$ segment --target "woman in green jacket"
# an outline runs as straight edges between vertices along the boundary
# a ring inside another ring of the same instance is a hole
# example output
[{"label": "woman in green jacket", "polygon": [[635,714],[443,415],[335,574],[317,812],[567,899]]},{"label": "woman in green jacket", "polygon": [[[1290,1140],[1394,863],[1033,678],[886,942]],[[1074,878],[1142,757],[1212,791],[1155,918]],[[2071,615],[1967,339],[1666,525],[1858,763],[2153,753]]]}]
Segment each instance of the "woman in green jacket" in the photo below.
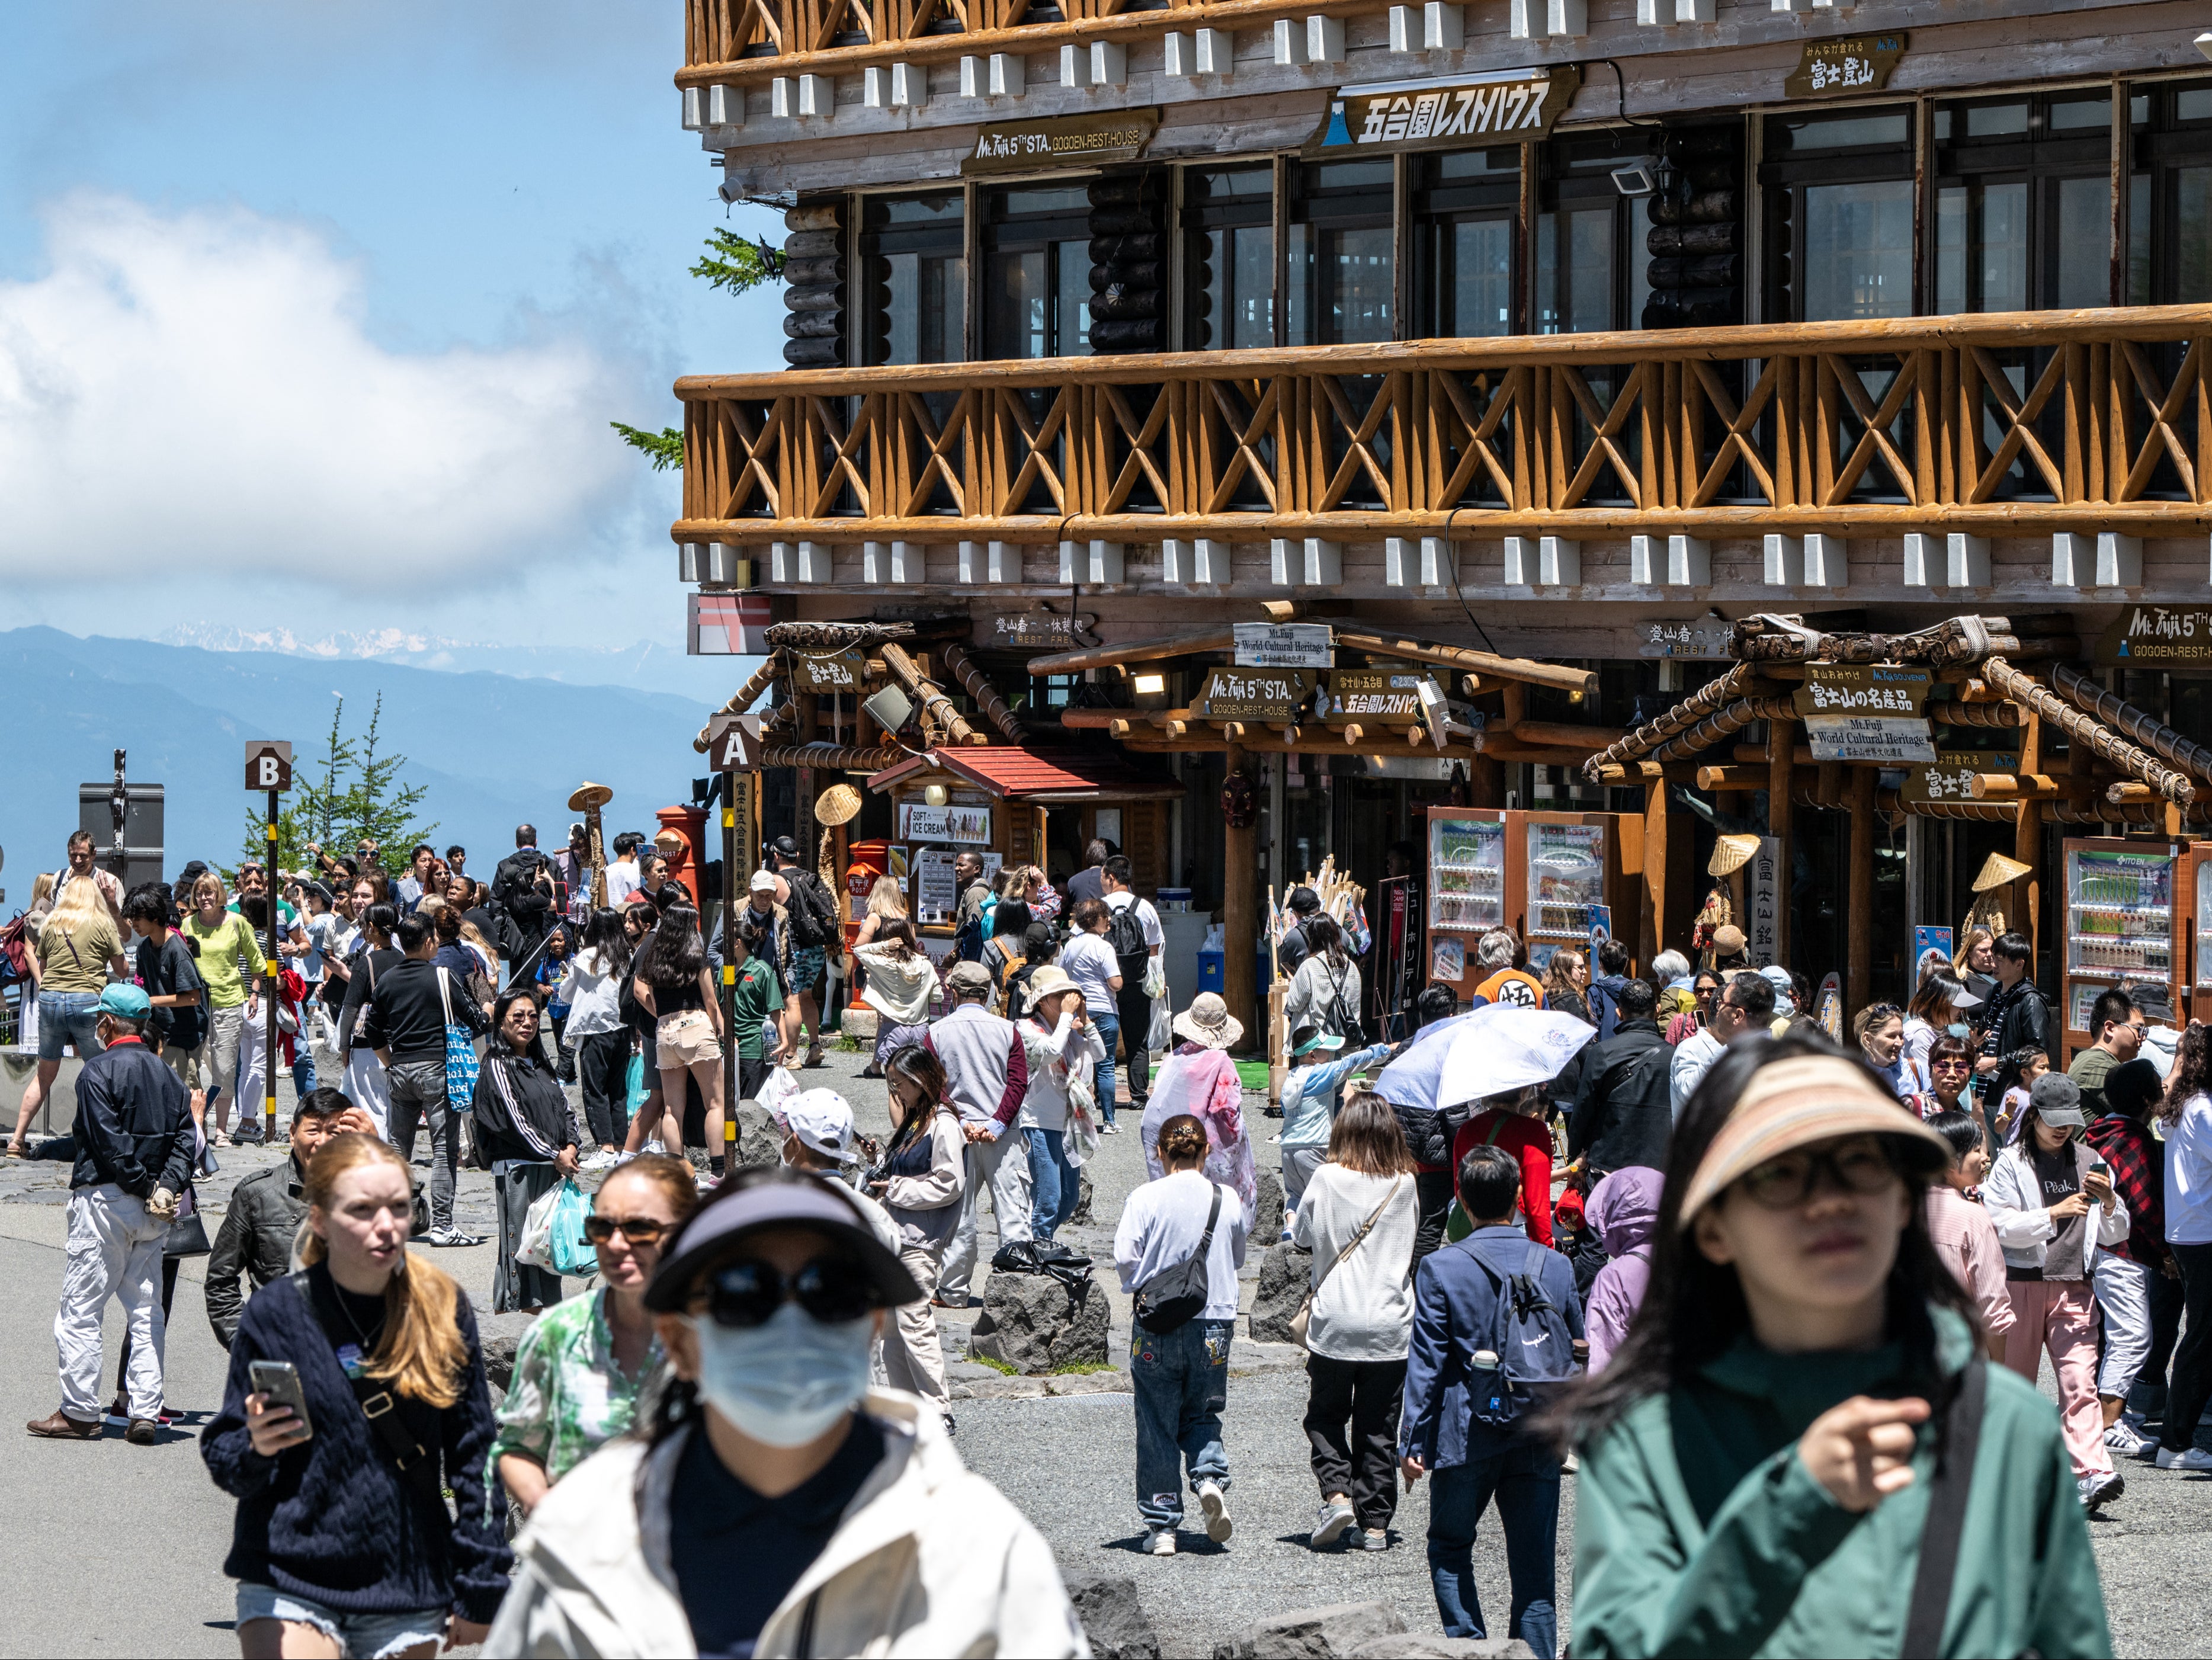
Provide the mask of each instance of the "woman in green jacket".
[{"label": "woman in green jacket", "polygon": [[[1794,1035],[1732,1044],[1690,1100],[1672,1141],[1650,1286],[1629,1337],[1607,1368],[1564,1398],[1553,1425],[1580,1448],[1571,1649],[1577,1656],[2110,1656],[2100,1585],[2055,1410],[2030,1384],[1984,1361],[1972,1307],[1941,1264],[1926,1232],[1922,1192],[1944,1152],[1866,1067],[1819,1037]],[[1971,1484],[1937,1475],[1939,1452],[1972,1444]]]}]

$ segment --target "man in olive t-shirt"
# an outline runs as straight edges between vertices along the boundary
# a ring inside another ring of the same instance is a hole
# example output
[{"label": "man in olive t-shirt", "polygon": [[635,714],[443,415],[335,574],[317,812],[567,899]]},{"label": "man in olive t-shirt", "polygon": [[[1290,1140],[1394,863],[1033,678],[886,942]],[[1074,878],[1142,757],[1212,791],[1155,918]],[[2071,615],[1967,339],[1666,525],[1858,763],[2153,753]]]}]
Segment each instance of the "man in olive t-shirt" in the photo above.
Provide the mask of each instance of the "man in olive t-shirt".
[{"label": "man in olive t-shirt", "polygon": [[2142,1010],[2126,990],[2117,988],[2100,994],[2092,1006],[2090,1027],[2095,1041],[2075,1057],[2067,1074],[2080,1090],[2084,1116],[2094,1121],[2108,1111],[2104,1090],[2106,1079],[2113,1067],[2134,1061],[2140,1050],[2147,1022]]}]

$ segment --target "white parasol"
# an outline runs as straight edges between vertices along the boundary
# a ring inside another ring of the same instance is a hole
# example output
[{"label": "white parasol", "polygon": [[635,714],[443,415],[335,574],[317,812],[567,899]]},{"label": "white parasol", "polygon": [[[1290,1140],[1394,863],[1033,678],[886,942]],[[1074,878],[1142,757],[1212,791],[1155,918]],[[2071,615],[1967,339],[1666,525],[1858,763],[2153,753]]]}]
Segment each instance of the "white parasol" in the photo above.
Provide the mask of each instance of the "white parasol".
[{"label": "white parasol", "polygon": [[1596,1035],[1593,1026],[1569,1013],[1492,1003],[1451,1020],[1431,1037],[1425,1037],[1383,1069],[1377,1081],[1381,1092],[1400,1104],[1437,1110],[1549,1081]]}]

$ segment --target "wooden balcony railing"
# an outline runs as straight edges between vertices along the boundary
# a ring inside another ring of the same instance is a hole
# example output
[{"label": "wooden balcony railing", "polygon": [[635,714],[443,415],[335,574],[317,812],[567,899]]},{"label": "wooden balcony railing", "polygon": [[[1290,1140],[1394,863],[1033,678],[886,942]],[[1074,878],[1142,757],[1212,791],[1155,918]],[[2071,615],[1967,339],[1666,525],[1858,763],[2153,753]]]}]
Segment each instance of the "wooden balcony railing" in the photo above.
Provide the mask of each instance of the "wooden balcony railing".
[{"label": "wooden balcony railing", "polygon": [[1978,535],[2098,529],[2169,535],[2212,527],[2212,305],[1732,328],[827,370],[683,379],[687,456],[679,541],[1109,538],[1548,534],[1971,532]]}]

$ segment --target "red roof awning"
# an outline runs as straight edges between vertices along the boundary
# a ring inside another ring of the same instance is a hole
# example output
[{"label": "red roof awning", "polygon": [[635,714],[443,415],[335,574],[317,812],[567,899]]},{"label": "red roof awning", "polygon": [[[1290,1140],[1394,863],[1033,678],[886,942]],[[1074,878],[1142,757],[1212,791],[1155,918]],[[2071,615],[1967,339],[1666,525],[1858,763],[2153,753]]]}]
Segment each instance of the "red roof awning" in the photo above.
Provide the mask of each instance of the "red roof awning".
[{"label": "red roof awning", "polygon": [[1139,769],[1119,756],[1078,751],[1036,751],[1025,746],[994,745],[936,749],[878,773],[870,781],[869,788],[881,793],[927,770],[939,770],[985,789],[996,797],[1046,803],[1100,800],[1161,800],[1182,795],[1184,786],[1160,774]]}]

